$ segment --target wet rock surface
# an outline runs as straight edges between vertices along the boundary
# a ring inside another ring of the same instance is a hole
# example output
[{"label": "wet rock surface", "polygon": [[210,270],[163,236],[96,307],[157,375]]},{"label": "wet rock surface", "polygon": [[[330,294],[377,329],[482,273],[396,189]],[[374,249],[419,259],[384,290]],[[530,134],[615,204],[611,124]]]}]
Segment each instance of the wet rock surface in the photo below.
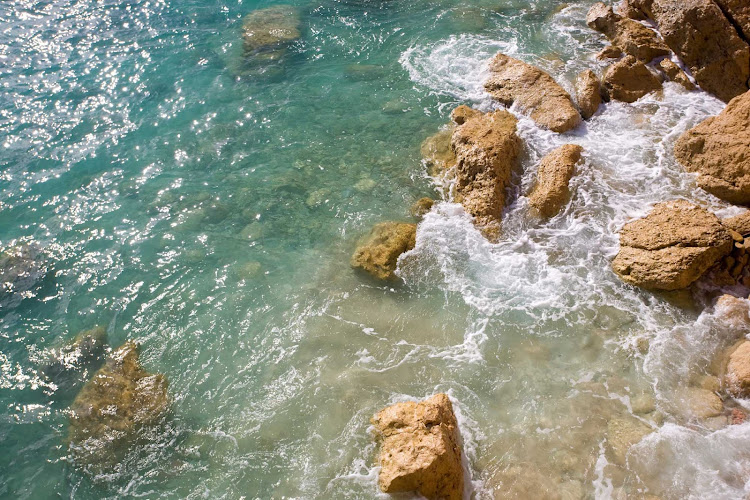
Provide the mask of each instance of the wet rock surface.
[{"label": "wet rock surface", "polygon": [[668,80],[679,84],[689,91],[695,90],[695,85],[690,80],[686,73],[675,63],[669,59],[664,59],[659,62],[659,67],[664,73],[668,79]]},{"label": "wet rock surface", "polygon": [[491,60],[489,67],[491,74],[490,78],[485,82],[485,88],[491,96],[507,106],[516,103],[524,113],[528,114],[540,127],[561,133],[576,127],[581,121],[581,117],[574,105],[569,94],[547,73],[535,67],[500,53]]},{"label": "wet rock surface", "polygon": [[542,160],[538,169],[536,184],[529,196],[529,202],[533,212],[541,217],[548,218],[557,214],[566,203],[570,196],[569,182],[573,175],[576,164],[580,161],[583,147],[572,144],[567,144],[556,149],[546,155]]},{"label": "wet rock surface", "polygon": [[728,357],[728,361],[724,378],[724,386],[727,392],[734,397],[745,398],[750,397],[750,341],[742,340],[731,349]]},{"label": "wet rock surface", "polygon": [[430,175],[434,177],[441,177],[456,164],[456,156],[451,147],[451,138],[453,134],[453,127],[440,131],[424,140],[421,146],[421,151],[422,157]]},{"label": "wet rock surface", "polygon": [[71,343],[59,348],[53,349],[49,354],[43,364],[42,369],[46,375],[54,378],[67,371],[78,369],[98,359],[104,355],[107,342],[107,334],[106,330],[102,325],[97,327],[78,333]]},{"label": "wet rock surface", "polygon": [[659,79],[642,63],[637,60],[632,56],[627,56],[609,66],[605,72],[602,80],[603,86],[610,98],[628,103],[634,102],[653,91],[662,90],[662,85]]},{"label": "wet rock surface", "polygon": [[351,259],[351,266],[364,271],[376,278],[382,280],[395,280],[398,261],[400,255],[414,248],[416,237],[416,224],[393,222],[378,223],[356,249]]},{"label": "wet rock surface", "polygon": [[444,394],[438,394],[418,403],[410,402],[394,404],[380,411],[373,417],[372,422],[381,440],[379,486],[384,493],[415,492],[429,499],[459,500],[463,498],[464,482],[458,426],[450,399]]},{"label": "wet rock surface", "polygon": [[590,70],[582,71],[577,77],[575,84],[576,98],[581,114],[584,119],[590,119],[597,111],[602,102],[601,91],[601,82],[594,72]]},{"label": "wet rock surface", "polygon": [[0,251],[0,299],[5,295],[25,292],[33,287],[43,277],[46,272],[45,264],[41,249],[36,244],[22,243]]},{"label": "wet rock surface", "polygon": [[410,214],[416,217],[421,217],[428,213],[431,209],[434,204],[435,203],[433,199],[426,197],[421,198],[414,203],[410,209]]},{"label": "wet rock surface", "polygon": [[673,290],[685,288],[695,281],[720,259],[731,252],[733,240],[729,230],[723,227],[716,216],[703,209],[684,200],[677,200],[656,205],[646,217],[626,224],[620,232],[620,250],[612,263],[613,270],[625,281],[634,285],[650,289]]},{"label": "wet rock surface", "polygon": [[700,174],[697,181],[699,186],[718,197],[733,203],[750,204],[750,91],[732,100],[718,116],[709,118],[683,134],[675,144],[674,151],[676,159],[690,172],[694,172]]},{"label": "wet rock surface", "polygon": [[605,5],[601,1],[592,6],[588,13],[586,21],[590,27],[604,34],[611,42],[613,46],[617,46],[624,52],[643,62],[648,62],[655,58],[669,54],[670,50],[654,31],[640,23],[629,18],[620,16],[613,11],[612,7]]},{"label": "wet rock surface", "polygon": [[245,51],[247,55],[253,55],[272,54],[277,51],[284,49],[286,45],[298,39],[301,35],[300,30],[300,15],[295,7],[288,5],[279,5],[257,10],[249,14],[243,19],[242,34]]}]

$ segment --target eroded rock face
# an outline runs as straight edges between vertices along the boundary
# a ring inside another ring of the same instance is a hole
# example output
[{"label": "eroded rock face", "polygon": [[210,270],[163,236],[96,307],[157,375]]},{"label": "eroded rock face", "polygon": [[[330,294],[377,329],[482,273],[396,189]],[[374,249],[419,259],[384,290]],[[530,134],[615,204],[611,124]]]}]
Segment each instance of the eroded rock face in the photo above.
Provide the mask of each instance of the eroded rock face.
[{"label": "eroded rock face", "polygon": [[662,89],[662,85],[660,80],[655,75],[651,73],[645,65],[632,56],[627,56],[608,67],[604,74],[602,83],[610,98],[629,103],[634,102],[651,92]]},{"label": "eroded rock face", "polygon": [[[705,90],[715,95],[726,102],[748,90],[748,79],[750,79],[750,46],[740,36],[735,28],[715,2],[711,0],[641,0],[641,8],[657,23],[659,31],[666,43],[690,69],[698,84]],[[745,0],[733,0],[726,2],[741,5]]]},{"label": "eroded rock face", "polygon": [[418,200],[414,203],[410,209],[411,215],[415,217],[421,217],[428,213],[432,208],[434,204],[434,200],[428,197],[423,197]]},{"label": "eroded rock face", "polygon": [[611,59],[618,59],[624,55],[621,48],[616,46],[608,45],[598,53],[596,57],[600,60]]},{"label": "eroded rock face", "polygon": [[749,210],[736,216],[725,219],[722,220],[722,224],[731,229],[739,233],[744,237],[750,235],[750,210]]},{"label": "eroded rock face", "polygon": [[444,394],[438,394],[421,402],[398,403],[382,410],[373,417],[372,423],[382,440],[379,462],[381,467],[378,483],[384,493],[416,492],[429,499],[462,500],[464,483],[457,422],[450,399]]},{"label": "eroded rock face", "polygon": [[732,348],[729,356],[724,379],[724,386],[728,393],[734,397],[745,398],[750,397],[750,341],[743,340]]},{"label": "eroded rock face", "polygon": [[355,251],[351,260],[352,267],[360,269],[381,280],[396,280],[395,272],[397,268],[398,259],[400,255],[414,248],[416,237],[416,224],[390,222],[377,223],[363,242]]},{"label": "eroded rock face", "polygon": [[733,25],[737,28],[739,34],[746,42],[750,42],[750,3],[745,0],[714,0]]},{"label": "eroded rock face", "polygon": [[567,144],[552,151],[543,158],[538,169],[536,184],[529,196],[529,203],[535,213],[542,217],[548,218],[556,215],[568,200],[570,195],[569,182],[574,172],[576,164],[580,161],[583,147],[572,144]]},{"label": "eroded rock face", "polygon": [[675,63],[668,59],[664,59],[659,62],[659,66],[670,81],[677,83],[684,87],[686,90],[691,91],[695,89],[695,85],[690,80],[685,72]]},{"label": "eroded rock face", "polygon": [[718,116],[709,118],[685,133],[676,142],[674,150],[676,159],[689,171],[698,173],[698,185],[718,197],[733,203],[744,204],[750,203],[750,91],[732,100]]},{"label": "eroded rock face", "polygon": [[592,70],[587,70],[580,73],[577,77],[575,85],[576,95],[577,102],[583,118],[588,119],[595,114],[602,102],[601,93],[601,87],[600,80]]},{"label": "eroded rock face", "polygon": [[599,1],[589,10],[586,21],[589,27],[604,34],[611,42],[615,46],[619,47],[623,51],[641,61],[646,63],[657,57],[669,54],[670,50],[654,31],[636,21],[616,14],[611,7]]},{"label": "eroded rock face", "polygon": [[300,37],[300,15],[295,7],[288,5],[279,5],[257,10],[247,15],[243,20],[242,33],[245,52],[249,55],[266,55],[270,56],[284,50],[287,45]]},{"label": "eroded rock face", "polygon": [[168,410],[170,403],[167,392],[167,380],[163,375],[147,373],[140,365],[138,347],[133,341],[129,341],[112,353],[104,365],[82,389],[75,399],[71,407],[69,438],[74,456],[85,463],[100,467],[114,464],[118,459],[118,451],[135,440],[140,429],[158,422]]},{"label": "eroded rock face", "polygon": [[631,284],[650,289],[673,290],[685,288],[695,281],[716,262],[730,252],[733,244],[732,237],[716,216],[701,208],[682,199],[656,205],[646,217],[626,224],[620,232],[620,250],[612,263],[613,270],[625,281]]},{"label": "eroded rock face", "polygon": [[510,183],[512,170],[516,164],[521,150],[521,142],[516,132],[517,119],[507,111],[501,110],[485,114],[479,113],[470,113],[466,110],[461,110],[459,114],[469,116],[454,131],[451,141],[451,146],[456,158],[455,201],[462,204],[467,212],[475,218],[475,222],[489,240],[496,240],[500,231],[500,221],[505,202],[505,189]]},{"label": "eroded rock face", "polygon": [[562,133],[576,127],[581,121],[581,117],[574,105],[569,94],[547,73],[535,67],[500,53],[491,60],[489,67],[492,76],[485,82],[485,89],[496,99],[507,106],[517,103],[521,110],[529,115],[539,126],[553,131]]}]

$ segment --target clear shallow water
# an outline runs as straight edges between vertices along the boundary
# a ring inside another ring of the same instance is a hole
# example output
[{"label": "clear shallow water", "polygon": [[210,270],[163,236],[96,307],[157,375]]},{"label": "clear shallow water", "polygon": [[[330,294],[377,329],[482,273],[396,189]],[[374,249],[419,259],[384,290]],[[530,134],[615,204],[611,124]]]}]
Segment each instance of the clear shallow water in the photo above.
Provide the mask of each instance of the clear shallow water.
[{"label": "clear shallow water", "polygon": [[[717,100],[668,85],[664,93],[631,106],[612,104],[586,125],[562,137],[541,131],[523,117],[518,125],[527,148],[499,245],[486,244],[457,205],[442,202],[419,225],[417,248],[402,260],[403,286],[384,287],[355,276],[347,264],[357,238],[382,219],[407,220],[412,201],[438,192],[420,162],[419,144],[443,125],[456,103],[492,108],[481,87],[485,60],[500,49],[544,68],[568,87],[578,70],[601,67],[592,57],[604,44],[583,22],[589,2],[299,2],[304,34],[281,65],[260,76],[242,63],[239,35],[242,16],[269,3],[13,1],[0,4],[0,173],[0,247],[27,240],[43,248],[49,273],[28,291],[0,301],[0,446],[0,496],[19,498],[163,497],[168,498],[372,498],[378,496],[369,416],[388,403],[447,390],[457,404],[475,497],[529,497],[528,483],[567,498],[637,497],[646,490],[663,498],[743,498],[750,464],[748,423],[715,431],[691,423],[675,409],[675,391],[709,371],[713,355],[744,332],[712,312],[679,308],[671,299],[628,288],[613,276],[608,265],[617,250],[616,229],[658,201],[683,196],[728,216],[734,210],[699,190],[667,153],[679,133],[722,108]],[[37,360],[49,349],[100,323],[107,326],[113,347],[132,337],[141,341],[144,367],[167,375],[174,400],[171,420],[148,435],[112,474],[92,479],[66,459],[67,408],[81,384],[55,382],[41,375]],[[524,194],[532,184],[537,159],[565,141],[583,144],[587,160],[574,180],[575,197],[561,215],[543,225],[526,219]],[[636,416],[656,430],[619,466],[606,454],[607,422]],[[656,410],[638,414],[635,401],[651,401]]]}]

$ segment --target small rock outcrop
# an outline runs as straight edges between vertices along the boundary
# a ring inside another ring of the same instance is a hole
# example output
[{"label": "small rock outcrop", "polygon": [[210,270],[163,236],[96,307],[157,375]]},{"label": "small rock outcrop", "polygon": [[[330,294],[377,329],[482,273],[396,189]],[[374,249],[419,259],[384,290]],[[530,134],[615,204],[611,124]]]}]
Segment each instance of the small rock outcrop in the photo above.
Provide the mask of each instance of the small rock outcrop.
[{"label": "small rock outcrop", "polygon": [[456,156],[451,147],[451,139],[455,127],[451,127],[440,131],[424,140],[421,146],[421,154],[429,174],[434,177],[441,177],[456,164]]},{"label": "small rock outcrop", "polygon": [[742,398],[746,398],[750,397],[750,341],[742,340],[730,349],[724,380],[724,387],[727,392],[734,397]]},{"label": "small rock outcrop", "polygon": [[521,150],[521,142],[516,132],[517,119],[507,111],[500,110],[485,114],[480,113],[465,106],[460,106],[453,114],[454,119],[461,123],[456,128],[452,136],[451,146],[456,158],[455,201],[462,204],[466,211],[473,216],[477,225],[489,240],[494,241],[499,237],[501,216],[505,203],[505,191],[510,183],[512,170],[516,164]]},{"label": "small rock outcrop", "polygon": [[603,85],[610,98],[628,103],[634,102],[651,92],[663,89],[661,82],[643,63],[638,61],[635,57],[629,55],[609,66],[605,72],[603,78]]},{"label": "small rock outcrop", "polygon": [[730,202],[740,204],[750,204],[750,91],[732,100],[718,116],[709,118],[685,133],[677,141],[674,148],[675,158],[690,172],[698,173],[698,185],[718,197]]},{"label": "small rock outcrop", "polygon": [[581,123],[581,117],[574,105],[569,94],[547,73],[535,67],[500,53],[491,60],[489,67],[491,74],[490,78],[485,82],[485,88],[491,96],[507,106],[516,103],[522,111],[527,114],[541,127],[560,133],[573,129]]},{"label": "small rock outcrop", "polygon": [[170,403],[167,392],[167,380],[163,375],[147,373],[140,365],[138,345],[134,342],[129,341],[112,353],[104,365],[82,389],[75,399],[71,407],[69,438],[75,457],[88,464],[99,466],[110,465],[118,460],[118,451],[136,439],[139,431],[143,426],[155,424],[168,410]]},{"label": "small rock outcrop", "polygon": [[529,196],[529,202],[533,212],[542,217],[547,218],[552,217],[557,214],[567,201],[570,195],[569,182],[573,175],[576,164],[580,161],[583,150],[581,146],[573,144],[567,144],[556,149],[546,155],[540,163],[537,175],[536,183]]},{"label": "small rock outcrop", "polygon": [[26,291],[33,287],[46,273],[46,267],[42,255],[41,249],[36,244],[22,243],[0,251],[0,298],[5,294],[19,293]]},{"label": "small rock outcrop", "polygon": [[415,217],[421,217],[428,213],[432,208],[434,204],[434,200],[428,197],[423,197],[418,200],[414,203],[410,209],[411,215]]},{"label": "small rock outcrop", "polygon": [[595,114],[602,102],[601,93],[601,84],[599,79],[594,72],[590,70],[582,71],[577,77],[575,84],[576,98],[581,114],[584,119],[588,119]]},{"label": "small rock outcrop", "polygon": [[624,55],[621,48],[616,46],[608,45],[598,53],[596,57],[600,60],[611,59],[618,59]]},{"label": "small rock outcrop", "polygon": [[296,8],[290,5],[279,5],[253,11],[243,19],[242,34],[246,55],[260,56],[273,59],[282,55],[288,45],[300,37],[300,15]]},{"label": "small rock outcrop", "polygon": [[659,62],[659,66],[669,80],[679,84],[689,91],[695,90],[695,85],[690,80],[686,73],[675,63],[669,59],[664,59]]},{"label": "small rock outcrop", "polygon": [[702,276],[710,267],[732,250],[733,240],[729,230],[722,225],[716,216],[705,210],[684,200],[677,200],[656,205],[646,217],[626,224],[620,232],[620,250],[612,263],[613,270],[625,281],[631,284],[649,289],[674,290],[685,288]]},{"label": "small rock outcrop", "polygon": [[619,47],[624,52],[645,63],[649,62],[655,58],[669,54],[670,50],[654,31],[636,21],[616,14],[611,7],[599,2],[592,6],[587,15],[586,21],[589,27],[602,33],[611,41],[612,45]]},{"label": "small rock outcrop", "polygon": [[450,399],[444,394],[438,394],[418,403],[410,402],[394,404],[380,411],[371,420],[382,441],[379,462],[381,469],[379,477],[380,488],[384,493],[416,492],[430,500],[462,500],[464,484],[458,426]]},{"label": "small rock outcrop", "polygon": [[382,280],[394,280],[396,277],[395,273],[400,255],[414,248],[416,240],[416,224],[392,222],[377,223],[363,242],[355,251],[351,260],[351,266],[364,271],[376,278]]},{"label": "small rock outcrop", "polygon": [[736,216],[724,219],[721,221],[724,226],[729,228],[735,231],[744,237],[750,235],[750,209]]}]

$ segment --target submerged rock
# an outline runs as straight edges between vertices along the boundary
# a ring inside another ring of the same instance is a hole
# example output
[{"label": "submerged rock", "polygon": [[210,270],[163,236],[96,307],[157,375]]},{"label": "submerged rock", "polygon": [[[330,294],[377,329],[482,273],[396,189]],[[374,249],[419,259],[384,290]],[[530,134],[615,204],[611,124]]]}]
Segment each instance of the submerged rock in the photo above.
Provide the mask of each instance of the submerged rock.
[{"label": "submerged rock", "polygon": [[699,186],[718,197],[733,203],[750,204],[750,91],[732,100],[718,116],[708,118],[692,129],[684,133],[677,141],[674,148],[675,158],[689,171],[700,174],[697,181]]},{"label": "submerged rock", "polygon": [[716,262],[730,252],[733,244],[732,236],[713,214],[683,199],[656,205],[646,217],[626,224],[620,232],[620,250],[612,263],[613,270],[625,281],[631,284],[649,289],[674,290],[685,288],[695,281]]},{"label": "submerged rock", "polygon": [[71,343],[60,348],[52,350],[49,355],[42,368],[45,374],[53,378],[65,371],[77,369],[101,357],[104,353],[107,342],[107,334],[106,329],[102,326],[98,326],[92,329],[79,332]]},{"label": "submerged rock", "polygon": [[653,431],[652,428],[640,420],[633,418],[613,418],[607,422],[607,443],[615,461],[619,465],[625,465],[627,453],[630,447],[639,442],[647,435]]},{"label": "submerged rock", "polygon": [[533,211],[542,217],[549,218],[557,214],[567,201],[570,195],[569,182],[573,175],[576,164],[580,161],[583,150],[581,146],[573,144],[567,144],[556,149],[546,155],[542,160],[539,167],[535,186],[529,196],[529,201]]},{"label": "submerged rock", "polygon": [[456,156],[451,147],[451,139],[454,129],[453,127],[440,131],[434,135],[427,138],[421,145],[421,154],[431,176],[436,177],[441,177],[456,164]]},{"label": "submerged rock", "polygon": [[750,341],[743,340],[730,349],[724,380],[724,386],[726,390],[731,396],[739,398],[746,398],[750,397]]},{"label": "submerged rock", "polygon": [[416,224],[393,222],[384,222],[376,225],[361,245],[357,247],[352,257],[351,262],[352,267],[364,270],[376,278],[383,280],[392,280],[396,278],[395,272],[400,255],[414,248],[416,239]]},{"label": "submerged rock", "polygon": [[437,394],[419,403],[409,402],[395,404],[380,411],[373,417],[372,422],[382,441],[379,461],[380,467],[379,484],[384,493],[416,492],[428,499],[459,500],[463,498],[464,481],[458,427],[450,399],[444,394]]},{"label": "submerged rock", "polygon": [[476,223],[488,239],[495,240],[499,237],[501,216],[505,203],[505,191],[510,183],[512,170],[516,164],[521,148],[521,142],[516,132],[516,118],[506,111],[500,110],[485,114],[480,113],[465,106],[460,106],[454,114],[461,122],[452,135],[451,147],[457,158],[455,191],[456,201],[462,204],[466,211],[474,217]]},{"label": "submerged rock", "polygon": [[75,458],[86,464],[98,467],[112,465],[119,460],[119,452],[137,438],[138,432],[143,426],[155,424],[167,411],[170,405],[167,390],[167,381],[164,375],[147,373],[139,363],[139,351],[136,342],[129,341],[112,353],[104,365],[82,389],[75,399],[71,407],[69,439]]},{"label": "submerged rock", "polygon": [[569,94],[547,73],[535,67],[500,53],[491,60],[489,67],[491,74],[490,78],[485,82],[484,86],[491,96],[507,106],[516,103],[523,112],[528,114],[539,126],[560,133],[573,129],[581,123],[581,117],[574,105]]},{"label": "submerged rock", "polygon": [[576,94],[576,98],[581,114],[584,119],[589,119],[595,114],[602,102],[601,91],[601,84],[599,79],[592,70],[587,70],[580,73],[577,77],[575,85]]},{"label": "submerged rock", "polygon": [[695,85],[690,80],[686,73],[675,63],[669,59],[664,59],[659,62],[659,66],[669,80],[679,84],[689,91],[695,90]]},{"label": "submerged rock", "polygon": [[427,197],[423,197],[416,201],[412,206],[410,210],[411,214],[416,217],[421,217],[428,213],[431,209],[434,204],[434,200]]},{"label": "submerged rock", "polygon": [[669,54],[670,50],[654,31],[636,21],[616,14],[611,7],[599,2],[592,6],[587,15],[586,21],[589,27],[604,34],[612,43],[626,53],[643,62],[648,62],[655,58]]},{"label": "submerged rock", "polygon": [[724,407],[720,397],[714,392],[708,389],[697,387],[687,387],[678,392],[677,396],[681,404],[683,416],[688,419],[695,418],[703,420],[719,416],[723,413]]},{"label": "submerged rock", "polygon": [[279,51],[283,52],[288,44],[300,38],[300,15],[296,8],[290,5],[277,5],[252,12],[243,19],[242,33],[245,52],[249,55],[274,58],[273,55],[279,55]]},{"label": "submerged rock", "polygon": [[651,92],[662,89],[662,85],[660,81],[644,64],[640,62],[634,57],[629,55],[608,67],[603,76],[603,85],[610,98],[628,103],[634,102]]},{"label": "submerged rock", "polygon": [[44,275],[46,271],[40,248],[34,244],[22,243],[0,252],[0,295],[24,292],[32,288]]}]

